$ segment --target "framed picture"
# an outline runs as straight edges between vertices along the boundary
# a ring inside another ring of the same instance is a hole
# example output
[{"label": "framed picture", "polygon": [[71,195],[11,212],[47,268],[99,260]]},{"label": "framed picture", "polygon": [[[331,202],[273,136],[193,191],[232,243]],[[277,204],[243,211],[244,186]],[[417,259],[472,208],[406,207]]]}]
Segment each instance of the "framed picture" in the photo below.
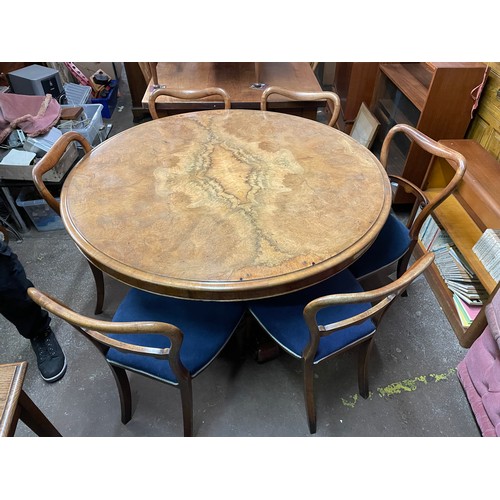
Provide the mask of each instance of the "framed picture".
[{"label": "framed picture", "polygon": [[350,136],[369,149],[372,145],[380,124],[376,117],[372,114],[364,102],[361,105],[357,115],[350,133]]}]

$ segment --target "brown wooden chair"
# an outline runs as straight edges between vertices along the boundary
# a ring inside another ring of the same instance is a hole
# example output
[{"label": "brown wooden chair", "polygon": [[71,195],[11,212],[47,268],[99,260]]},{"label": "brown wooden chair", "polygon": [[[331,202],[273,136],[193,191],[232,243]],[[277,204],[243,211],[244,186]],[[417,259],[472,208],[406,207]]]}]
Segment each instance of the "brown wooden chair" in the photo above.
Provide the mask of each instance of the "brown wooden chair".
[{"label": "brown wooden chair", "polygon": [[5,364],[0,364],[0,437],[10,437],[14,436],[17,426],[19,420],[23,421],[29,428],[39,436],[44,437],[61,437],[59,432],[38,407],[30,398],[23,389],[23,385],[28,364],[26,361],[13,363]]},{"label": "brown wooden chair", "polygon": [[193,436],[193,416],[192,379],[201,373],[217,356],[229,340],[243,318],[246,308],[240,301],[231,303],[183,300],[149,293],[135,289],[131,289],[116,311],[112,321],[103,321],[79,315],[61,302],[34,288],[29,288],[28,293],[32,300],[54,315],[62,318],[91,341],[105,358],[113,373],[118,389],[121,406],[121,420],[125,425],[132,417],[131,392],[127,370],[178,387],[181,395],[184,436]]},{"label": "brown wooden chair", "polygon": [[[159,118],[156,107],[156,100],[161,96],[167,96],[182,99],[190,99],[188,100],[200,99],[206,97],[218,95],[224,102],[224,109],[231,109],[231,102],[229,94],[224,89],[217,87],[210,87],[208,88],[200,89],[196,90],[180,89],[160,88],[154,91],[149,97],[148,103],[149,111],[153,119],[157,119]],[[214,107],[218,105],[215,102]]]},{"label": "brown wooden chair", "polygon": [[341,105],[339,96],[335,92],[325,91],[311,92],[290,90],[279,86],[270,86],[263,91],[261,98],[261,110],[266,111],[269,96],[276,94],[295,100],[308,101],[317,101],[325,99],[327,100],[327,104],[330,108],[331,116],[328,125],[332,127],[336,125],[341,109]]},{"label": "brown wooden chair", "polygon": [[456,167],[455,173],[444,189],[437,193],[429,200],[422,190],[407,179],[398,175],[388,174],[389,178],[394,185],[402,189],[407,193],[412,193],[415,199],[413,206],[405,223],[393,213],[391,213],[376,240],[366,252],[356,261],[349,268],[357,279],[364,279],[376,273],[387,272],[389,275],[393,265],[397,262],[397,277],[401,276],[407,267],[414,249],[417,243],[420,231],[425,220],[455,189],[463,177],[466,169],[466,161],[463,155],[435,141],[416,129],[407,124],[399,124],[390,129],[383,142],[380,161],[387,170],[390,146],[396,134],[403,134],[417,146],[434,155],[451,161]]},{"label": "brown wooden chair", "polygon": [[[70,144],[75,141],[81,144],[85,153],[91,152],[92,147],[88,141],[81,135],[75,132],[69,132],[62,135],[42,158],[33,168],[32,173],[33,180],[36,187],[42,197],[55,212],[60,216],[60,203],[47,188],[43,180],[43,175],[56,166]],[[87,260],[95,280],[97,295],[95,314],[99,314],[103,311],[104,295],[104,280],[102,271],[96,267],[89,261]]]},{"label": "brown wooden chair", "polygon": [[316,413],[314,391],[314,365],[355,347],[359,347],[358,370],[358,382],[360,395],[364,398],[369,396],[368,373],[368,362],[375,335],[383,315],[396,298],[434,261],[434,253],[427,253],[405,272],[403,276],[390,284],[374,290],[364,291],[360,284],[347,269],[319,284],[297,292],[273,298],[253,301],[249,303],[250,312],[267,333],[287,352],[302,361],[303,373],[304,393],[309,429],[312,434],[316,432]]}]

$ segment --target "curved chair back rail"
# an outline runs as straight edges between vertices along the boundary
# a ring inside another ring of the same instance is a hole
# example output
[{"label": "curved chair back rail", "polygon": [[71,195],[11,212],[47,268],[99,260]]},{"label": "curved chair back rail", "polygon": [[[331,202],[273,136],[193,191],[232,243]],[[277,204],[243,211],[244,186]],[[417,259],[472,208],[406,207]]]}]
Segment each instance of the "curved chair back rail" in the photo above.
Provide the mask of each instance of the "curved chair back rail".
[{"label": "curved chair back rail", "polygon": [[430,266],[434,259],[434,253],[427,253],[411,266],[401,277],[387,285],[374,290],[365,291],[347,269],[324,282],[299,292],[295,292],[283,297],[254,301],[249,304],[251,313],[268,334],[287,352],[293,356],[302,360],[304,393],[309,429],[312,434],[316,432],[316,412],[314,392],[314,365],[355,347],[359,348],[358,365],[358,383],[360,395],[364,398],[369,397],[368,372],[368,363],[374,337],[383,316],[395,299],[405,291],[408,286]]},{"label": "curved chair back rail", "polygon": [[[395,135],[399,133],[403,133],[412,141],[424,150],[434,155],[453,162],[456,166],[455,174],[446,187],[429,203],[425,206],[409,227],[411,237],[416,241],[419,232],[423,223],[427,217],[434,210],[453,192],[465,174],[466,168],[466,159],[462,154],[446,146],[435,141],[416,129],[406,124],[398,124],[391,128],[388,133],[383,142],[380,158],[382,165],[387,169],[389,151],[390,145]],[[404,184],[408,186],[405,191],[409,188],[415,193],[420,192],[417,198],[422,196],[422,191],[410,181],[403,179]],[[395,179],[401,180],[401,177],[391,176]]]},{"label": "curved chair back rail", "polygon": [[56,213],[60,215],[60,207],[59,203],[53,196],[47,188],[42,178],[44,174],[56,166],[59,161],[70,144],[75,141],[81,144],[85,153],[91,152],[92,147],[85,137],[75,132],[71,131],[64,134],[58,139],[50,149],[33,168],[32,173],[32,177],[35,185],[40,194],[43,198]]},{"label": "curved chair back rail", "polygon": [[184,436],[193,436],[193,406],[192,379],[204,370],[216,357],[229,340],[243,317],[244,307],[243,303],[214,303],[184,300],[155,295],[132,288],[119,306],[112,321],[103,321],[81,315],[49,295],[32,287],[27,290],[31,299],[49,312],[65,321],[90,340],[104,357],[114,376],[120,398],[122,423],[126,424],[132,418],[132,395],[127,370],[179,388],[181,396]]},{"label": "curved chair back rail", "polygon": [[328,124],[330,126],[334,126],[337,122],[340,113],[341,105],[339,96],[336,93],[328,91],[313,92],[299,91],[288,89],[278,86],[270,86],[263,91],[261,99],[261,110],[266,111],[267,109],[267,104],[269,96],[276,94],[295,100],[308,101],[316,101],[326,99],[330,106],[332,114]]},{"label": "curved chair back rail", "polygon": [[[96,345],[100,345],[99,348],[105,355],[109,348],[114,348],[124,352],[153,356],[162,359],[169,359],[174,366],[178,378],[184,378],[188,373],[179,358],[179,353],[182,343],[183,335],[180,329],[173,325],[167,323],[151,321],[121,322],[104,321],[91,318],[82,315],[69,308],[57,299],[33,287],[28,289],[28,294],[33,301],[52,314],[61,318],[71,325]],[[108,336],[110,334],[142,334],[145,333],[167,336],[172,346],[165,348],[149,347],[137,345],[121,341]]]},{"label": "curved chair back rail", "polygon": [[[59,137],[50,149],[33,168],[32,173],[33,181],[38,191],[42,197],[55,212],[60,216],[60,204],[48,189],[43,180],[43,175],[56,166],[70,144],[74,141],[78,142],[83,148],[85,154],[89,153],[93,148],[86,138],[76,132],[71,131],[66,133]],[[104,279],[102,271],[89,261],[87,260],[94,278],[96,286],[97,296],[96,301],[95,314],[99,314],[103,311],[104,297]]]},{"label": "curved chair back rail", "polygon": [[195,89],[178,89],[160,88],[151,93],[148,100],[148,105],[149,111],[153,119],[157,119],[159,118],[156,107],[156,100],[161,96],[165,96],[174,97],[180,99],[193,100],[218,95],[224,102],[224,109],[231,109],[231,102],[229,94],[223,89],[219,87],[210,87],[208,88],[193,90]]}]

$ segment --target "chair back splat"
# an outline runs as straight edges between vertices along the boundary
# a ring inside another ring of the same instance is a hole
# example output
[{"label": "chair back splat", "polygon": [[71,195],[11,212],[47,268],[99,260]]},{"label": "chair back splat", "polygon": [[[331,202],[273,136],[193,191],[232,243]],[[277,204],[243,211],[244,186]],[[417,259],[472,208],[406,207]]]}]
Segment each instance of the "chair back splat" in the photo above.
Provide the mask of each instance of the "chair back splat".
[{"label": "chair back splat", "polygon": [[[160,96],[165,96],[188,100],[196,100],[212,96],[219,96],[224,103],[224,109],[231,109],[231,102],[229,94],[224,89],[217,87],[211,87],[197,90],[187,89],[180,89],[160,88],[151,93],[148,100],[148,106],[152,119],[158,119],[159,117],[156,102]],[[213,108],[219,106],[219,102],[208,101],[204,101],[209,103]]]},{"label": "chair back splat", "polygon": [[279,86],[271,86],[266,88],[262,94],[261,101],[261,110],[266,111],[268,106],[268,100],[270,95],[277,94],[294,100],[309,101],[317,101],[325,99],[330,109],[331,115],[328,125],[334,127],[336,126],[341,108],[340,98],[336,93],[328,91],[311,92],[290,90]]}]

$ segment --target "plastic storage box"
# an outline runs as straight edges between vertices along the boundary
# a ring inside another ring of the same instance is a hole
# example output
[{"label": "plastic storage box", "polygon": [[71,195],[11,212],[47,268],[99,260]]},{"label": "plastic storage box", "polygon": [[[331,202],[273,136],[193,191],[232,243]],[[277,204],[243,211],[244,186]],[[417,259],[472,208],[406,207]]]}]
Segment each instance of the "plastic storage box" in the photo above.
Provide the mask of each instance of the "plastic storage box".
[{"label": "plastic storage box", "polygon": [[[102,114],[103,107],[102,104],[83,104],[83,112],[77,120],[66,120],[60,121],[58,128],[62,133],[66,133],[72,131],[79,133],[87,139],[92,146],[95,140],[98,145],[104,139],[99,135],[100,131],[104,129]],[[63,108],[68,106],[62,105]],[[77,147],[81,147],[79,143]]]},{"label": "plastic storage box", "polygon": [[111,118],[112,115],[117,103],[118,89],[118,82],[115,80],[111,80],[110,89],[107,98],[92,98],[91,102],[95,104],[99,103],[103,105],[102,113],[102,117],[107,119]]},{"label": "plastic storage box", "polygon": [[[16,200],[16,204],[24,209],[32,222],[38,231],[44,231],[64,229],[64,226],[61,217],[55,213],[46,202],[46,201],[40,198],[38,193],[33,188],[27,187],[23,187]],[[60,200],[57,196],[56,200]]]},{"label": "plastic storage box", "polygon": [[78,106],[91,103],[91,87],[83,85],[71,83],[67,83],[64,85],[64,89],[66,96],[67,104],[71,106]]}]

